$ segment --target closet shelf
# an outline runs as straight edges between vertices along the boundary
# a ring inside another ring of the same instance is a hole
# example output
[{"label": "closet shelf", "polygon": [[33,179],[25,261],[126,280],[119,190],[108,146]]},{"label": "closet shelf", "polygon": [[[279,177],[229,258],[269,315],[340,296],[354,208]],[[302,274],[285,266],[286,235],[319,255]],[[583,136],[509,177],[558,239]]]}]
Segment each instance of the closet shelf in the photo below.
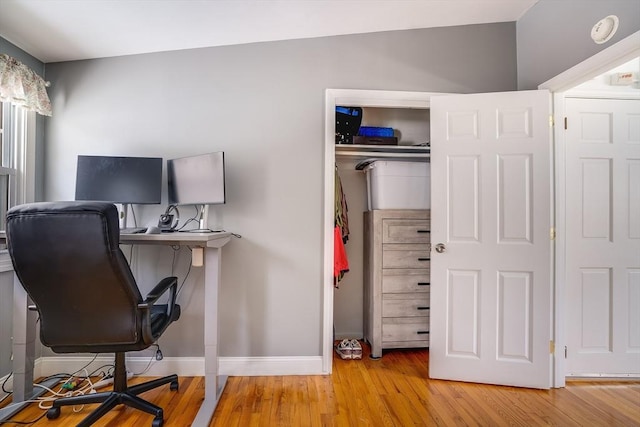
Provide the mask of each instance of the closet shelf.
[{"label": "closet shelf", "polygon": [[391,146],[373,145],[336,144],[335,147],[336,158],[347,158],[355,160],[375,159],[379,158],[383,159],[390,158],[397,160],[405,160],[430,159],[430,147],[424,146],[407,146],[395,145]]}]

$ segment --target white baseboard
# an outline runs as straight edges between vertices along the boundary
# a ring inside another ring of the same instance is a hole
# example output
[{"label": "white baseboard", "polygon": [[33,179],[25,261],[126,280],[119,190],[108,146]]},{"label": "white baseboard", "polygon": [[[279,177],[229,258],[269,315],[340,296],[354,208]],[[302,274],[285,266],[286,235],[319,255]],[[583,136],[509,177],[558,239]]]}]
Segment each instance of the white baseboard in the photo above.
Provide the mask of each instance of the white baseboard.
[{"label": "white baseboard", "polygon": [[[0,384],[3,384],[4,388],[9,391],[13,389],[13,377],[12,373],[0,377]],[[1,388],[0,389],[0,402],[8,393],[3,392]]]},{"label": "white baseboard", "polygon": [[297,356],[295,357],[223,357],[219,358],[220,373],[223,375],[236,376],[269,376],[292,375],[322,375],[322,356]]},{"label": "white baseboard", "polygon": [[[219,374],[231,376],[268,376],[291,375],[322,375],[322,356],[302,356],[298,357],[219,357]],[[204,357],[165,357],[160,361],[146,357],[127,357],[126,362],[128,371],[145,376],[163,376],[173,374],[180,376],[204,376]],[[105,355],[93,360],[93,356],[48,356],[37,359],[34,368],[34,377],[44,377],[60,373],[73,373],[89,364],[86,368],[89,374],[104,365],[113,364],[113,356]]]},{"label": "white baseboard", "polygon": [[349,333],[349,332],[344,333],[340,333],[336,332],[334,338],[337,341],[345,339],[355,339],[362,340],[363,338],[363,333],[361,332],[353,332]]}]

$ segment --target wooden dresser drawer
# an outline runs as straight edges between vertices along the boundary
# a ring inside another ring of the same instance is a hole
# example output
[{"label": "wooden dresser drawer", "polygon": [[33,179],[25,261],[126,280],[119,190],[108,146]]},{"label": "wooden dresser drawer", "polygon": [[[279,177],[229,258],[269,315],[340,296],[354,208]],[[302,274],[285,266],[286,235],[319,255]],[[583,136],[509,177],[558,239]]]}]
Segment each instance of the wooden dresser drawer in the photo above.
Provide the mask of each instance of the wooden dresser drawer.
[{"label": "wooden dresser drawer", "polygon": [[382,339],[383,343],[409,341],[423,341],[429,339],[429,316],[424,317],[402,318],[383,318],[382,327]]},{"label": "wooden dresser drawer", "polygon": [[381,358],[383,349],[400,348],[420,348],[429,346],[430,290],[430,252],[431,248],[430,221],[430,210],[406,209],[404,210],[375,210],[364,212],[364,284],[363,288],[364,310],[363,322],[364,338],[371,346],[370,358]]},{"label": "wooden dresser drawer", "polygon": [[383,244],[382,268],[415,268],[422,269],[430,267],[430,248],[428,244]]},{"label": "wooden dresser drawer", "polygon": [[383,234],[382,239],[382,243],[430,243],[430,220],[414,220],[392,219],[384,219],[382,222],[382,230]]},{"label": "wooden dresser drawer", "polygon": [[382,299],[382,314],[383,318],[394,317],[424,317],[429,315],[429,293],[404,294],[383,294]]},{"label": "wooden dresser drawer", "polygon": [[385,269],[382,273],[382,292],[386,293],[429,292],[430,284],[430,272],[428,268],[426,269]]}]

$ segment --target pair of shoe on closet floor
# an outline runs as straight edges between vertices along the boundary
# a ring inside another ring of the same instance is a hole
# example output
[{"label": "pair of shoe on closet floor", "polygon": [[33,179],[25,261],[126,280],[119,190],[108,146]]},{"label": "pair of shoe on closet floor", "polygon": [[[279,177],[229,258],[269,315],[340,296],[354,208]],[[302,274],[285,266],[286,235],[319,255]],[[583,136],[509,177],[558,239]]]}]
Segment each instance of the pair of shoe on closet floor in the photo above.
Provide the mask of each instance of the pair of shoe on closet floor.
[{"label": "pair of shoe on closet floor", "polygon": [[339,356],[343,359],[362,359],[362,347],[358,340],[354,339],[344,339],[336,345],[335,349]]}]

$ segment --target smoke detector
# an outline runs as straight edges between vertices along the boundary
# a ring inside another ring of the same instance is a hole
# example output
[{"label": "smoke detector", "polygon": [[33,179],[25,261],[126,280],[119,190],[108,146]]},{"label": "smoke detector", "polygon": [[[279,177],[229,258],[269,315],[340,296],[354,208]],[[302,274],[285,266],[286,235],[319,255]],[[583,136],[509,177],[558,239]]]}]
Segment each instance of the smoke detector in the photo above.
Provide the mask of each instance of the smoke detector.
[{"label": "smoke detector", "polygon": [[602,44],[608,41],[613,37],[617,30],[619,25],[619,18],[615,15],[609,15],[596,23],[593,27],[591,31],[591,38],[598,44]]}]

